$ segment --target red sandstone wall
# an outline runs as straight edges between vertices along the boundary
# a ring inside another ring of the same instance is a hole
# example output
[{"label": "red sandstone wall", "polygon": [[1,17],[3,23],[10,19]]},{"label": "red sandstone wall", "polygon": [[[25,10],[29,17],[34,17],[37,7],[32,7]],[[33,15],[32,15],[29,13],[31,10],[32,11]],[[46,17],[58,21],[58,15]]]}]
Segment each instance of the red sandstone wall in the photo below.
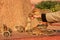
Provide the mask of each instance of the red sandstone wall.
[{"label": "red sandstone wall", "polygon": [[[35,4],[42,1],[46,1],[46,0],[31,0],[31,3]],[[52,1],[60,1],[60,0],[52,0]],[[48,0],[47,1],[48,1]]]}]

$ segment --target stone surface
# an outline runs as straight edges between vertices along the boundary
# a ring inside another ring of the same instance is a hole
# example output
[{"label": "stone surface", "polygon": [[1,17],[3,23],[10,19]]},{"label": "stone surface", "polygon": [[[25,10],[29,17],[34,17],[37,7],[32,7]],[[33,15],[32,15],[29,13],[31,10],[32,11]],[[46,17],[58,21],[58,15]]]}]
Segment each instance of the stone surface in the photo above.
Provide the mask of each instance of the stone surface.
[{"label": "stone surface", "polygon": [[24,1],[26,0],[0,0],[0,27],[3,27],[3,24],[7,25],[7,27],[9,27],[14,30],[15,30],[15,26],[20,26],[20,25],[24,27],[26,26],[27,22],[26,23],[29,12],[30,14],[31,8],[31,4],[29,0]]}]

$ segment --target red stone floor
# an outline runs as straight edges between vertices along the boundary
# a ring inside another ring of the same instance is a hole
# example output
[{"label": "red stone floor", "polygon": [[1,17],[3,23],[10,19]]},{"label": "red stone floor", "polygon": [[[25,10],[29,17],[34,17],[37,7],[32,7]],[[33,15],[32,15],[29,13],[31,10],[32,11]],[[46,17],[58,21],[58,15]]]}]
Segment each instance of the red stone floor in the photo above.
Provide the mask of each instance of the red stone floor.
[{"label": "red stone floor", "polygon": [[26,33],[22,33],[14,32],[11,37],[4,37],[0,35],[0,40],[60,40],[60,35],[50,36],[33,36]]}]

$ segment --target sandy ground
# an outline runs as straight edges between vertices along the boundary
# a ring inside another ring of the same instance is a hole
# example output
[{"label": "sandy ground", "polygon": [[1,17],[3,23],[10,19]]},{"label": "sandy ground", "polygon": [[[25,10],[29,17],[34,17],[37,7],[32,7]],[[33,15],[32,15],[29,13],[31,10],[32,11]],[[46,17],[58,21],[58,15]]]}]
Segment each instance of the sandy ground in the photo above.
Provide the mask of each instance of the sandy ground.
[{"label": "sandy ground", "polygon": [[44,40],[48,40],[46,39],[51,40],[49,39],[53,40],[54,39],[55,40],[60,39],[60,35],[50,36],[36,36],[32,35],[34,36],[27,34],[29,33],[24,33],[26,32],[22,33],[14,32],[13,31],[12,36],[8,37],[3,37],[5,36],[0,35],[0,40],[36,40],[34,39],[38,40],[36,39],[40,40],[43,39]]}]

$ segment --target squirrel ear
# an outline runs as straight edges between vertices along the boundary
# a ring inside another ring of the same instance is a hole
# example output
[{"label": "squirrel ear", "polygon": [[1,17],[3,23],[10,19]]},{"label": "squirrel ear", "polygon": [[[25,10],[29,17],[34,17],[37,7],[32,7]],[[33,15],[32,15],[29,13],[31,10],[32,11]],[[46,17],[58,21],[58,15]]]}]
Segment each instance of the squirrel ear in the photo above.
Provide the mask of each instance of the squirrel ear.
[{"label": "squirrel ear", "polygon": [[7,25],[3,24],[3,29],[5,30],[9,29],[7,27]]}]

